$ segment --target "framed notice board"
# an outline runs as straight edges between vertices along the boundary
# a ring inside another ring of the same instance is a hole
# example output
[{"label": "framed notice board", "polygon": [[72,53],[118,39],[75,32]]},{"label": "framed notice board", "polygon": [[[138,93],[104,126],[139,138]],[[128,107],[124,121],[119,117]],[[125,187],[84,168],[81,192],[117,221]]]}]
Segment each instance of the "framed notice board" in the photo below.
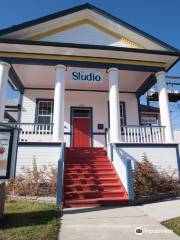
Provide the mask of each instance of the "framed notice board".
[{"label": "framed notice board", "polygon": [[13,132],[12,130],[0,129],[0,179],[4,179],[9,178],[10,170],[11,158],[12,148]]}]

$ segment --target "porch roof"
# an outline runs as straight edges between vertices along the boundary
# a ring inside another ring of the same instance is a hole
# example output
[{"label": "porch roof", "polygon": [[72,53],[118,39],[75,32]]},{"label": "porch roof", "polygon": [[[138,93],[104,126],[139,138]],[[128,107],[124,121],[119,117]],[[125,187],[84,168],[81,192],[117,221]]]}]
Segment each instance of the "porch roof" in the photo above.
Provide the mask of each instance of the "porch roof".
[{"label": "porch roof", "polygon": [[[83,68],[90,68],[99,69],[106,75],[106,71],[108,68],[115,67],[119,69],[119,81],[120,91],[131,92],[135,92],[139,96],[148,90],[156,81],[154,75],[155,72],[163,70],[167,71],[180,59],[180,52],[169,51],[151,50],[115,47],[109,46],[90,45],[84,44],[54,43],[37,41],[21,40],[16,40],[0,39],[0,58],[4,61],[10,62],[12,66],[10,73],[10,81],[14,86],[18,86],[22,91],[26,88],[44,88],[49,89],[54,88],[54,78],[55,80],[54,66],[58,64],[63,64],[70,68],[78,67]],[[103,90],[108,91],[108,81],[105,81],[101,87],[94,86],[91,90]],[[67,88],[74,88],[74,86],[70,86],[67,81]],[[86,86],[78,86],[82,89],[87,88],[87,84]]]}]

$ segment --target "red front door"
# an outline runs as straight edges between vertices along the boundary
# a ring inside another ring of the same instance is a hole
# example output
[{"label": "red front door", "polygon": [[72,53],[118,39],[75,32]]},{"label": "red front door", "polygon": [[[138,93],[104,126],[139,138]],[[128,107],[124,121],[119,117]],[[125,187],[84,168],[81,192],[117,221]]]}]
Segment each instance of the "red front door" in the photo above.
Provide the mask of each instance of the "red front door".
[{"label": "red front door", "polygon": [[90,120],[91,119],[87,118],[74,117],[73,120],[73,147],[90,147]]}]

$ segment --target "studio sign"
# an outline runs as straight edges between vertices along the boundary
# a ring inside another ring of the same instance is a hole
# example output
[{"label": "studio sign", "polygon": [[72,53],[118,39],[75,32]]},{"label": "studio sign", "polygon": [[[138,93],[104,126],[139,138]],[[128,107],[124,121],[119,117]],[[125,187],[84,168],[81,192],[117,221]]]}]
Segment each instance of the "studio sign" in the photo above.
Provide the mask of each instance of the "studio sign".
[{"label": "studio sign", "polygon": [[103,80],[103,74],[100,72],[93,72],[89,71],[91,72],[79,71],[72,71],[70,74],[70,79],[73,81],[79,82],[90,83],[101,83]]}]

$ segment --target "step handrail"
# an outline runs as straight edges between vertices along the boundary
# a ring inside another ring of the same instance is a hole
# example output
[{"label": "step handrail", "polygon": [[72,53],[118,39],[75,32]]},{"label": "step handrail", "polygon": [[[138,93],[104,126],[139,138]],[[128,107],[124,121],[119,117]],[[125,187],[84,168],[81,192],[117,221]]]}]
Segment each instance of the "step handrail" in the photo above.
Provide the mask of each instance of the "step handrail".
[{"label": "step handrail", "polygon": [[118,149],[115,143],[111,144],[111,157],[112,163],[126,191],[128,195],[129,200],[132,201],[134,200],[133,180],[132,166],[131,161],[124,153],[119,147]]},{"label": "step handrail", "polygon": [[57,178],[57,183],[56,200],[56,204],[57,208],[61,208],[62,207],[63,199],[63,188],[64,172],[64,166],[65,150],[65,143],[61,143],[60,149],[60,153],[58,161]]}]

